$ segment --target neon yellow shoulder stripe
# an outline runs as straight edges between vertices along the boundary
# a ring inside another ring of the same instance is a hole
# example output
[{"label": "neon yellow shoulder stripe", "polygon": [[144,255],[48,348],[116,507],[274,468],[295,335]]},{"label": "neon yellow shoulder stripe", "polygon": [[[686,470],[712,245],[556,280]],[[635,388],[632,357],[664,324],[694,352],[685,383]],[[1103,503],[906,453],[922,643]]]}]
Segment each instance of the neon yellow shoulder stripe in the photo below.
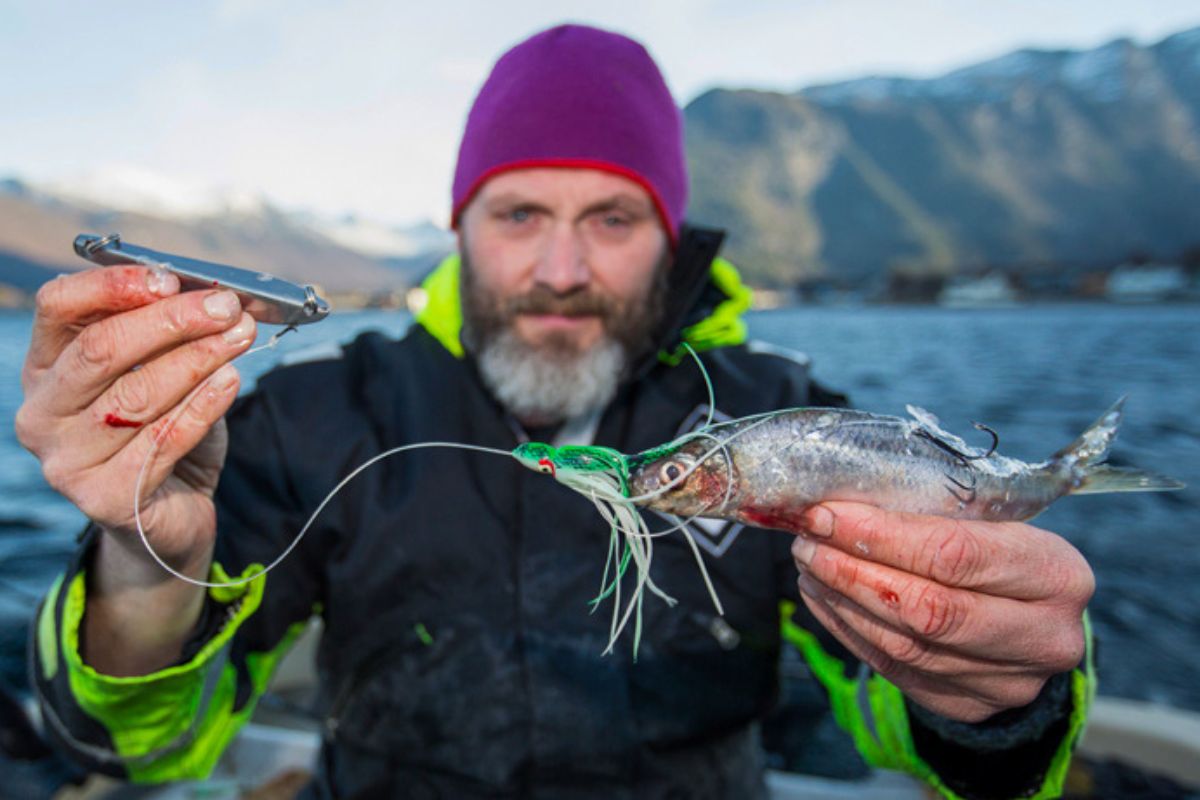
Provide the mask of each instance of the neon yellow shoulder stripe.
[{"label": "neon yellow shoulder stripe", "polygon": [[462,319],[460,299],[460,256],[456,253],[451,253],[424,279],[421,287],[425,294],[424,307],[416,314],[416,322],[421,325],[451,353],[457,358],[463,358],[464,352],[460,338]]},{"label": "neon yellow shoulder stripe", "polygon": [[[726,295],[726,299],[719,303],[708,317],[684,329],[681,339],[698,352],[745,343],[747,336],[747,328],[742,316],[750,308],[752,301],[752,291],[742,283],[738,269],[730,262],[722,258],[715,258],[711,266],[710,275],[713,284]],[[687,356],[687,350],[681,345],[670,353],[660,351],[659,360],[672,366],[676,365]]]}]

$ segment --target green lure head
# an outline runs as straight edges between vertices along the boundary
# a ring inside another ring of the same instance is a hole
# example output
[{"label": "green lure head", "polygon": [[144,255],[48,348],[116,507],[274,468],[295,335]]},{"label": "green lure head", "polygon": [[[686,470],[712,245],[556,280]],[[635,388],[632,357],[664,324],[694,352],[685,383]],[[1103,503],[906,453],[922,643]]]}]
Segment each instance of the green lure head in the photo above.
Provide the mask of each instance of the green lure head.
[{"label": "green lure head", "polygon": [[618,451],[608,447],[570,445],[559,447],[537,442],[529,442],[520,445],[512,451],[513,456],[526,468],[553,476],[557,481],[570,484],[573,480],[584,476],[602,474],[615,475],[624,486],[629,473],[626,457]]},{"label": "green lure head", "polygon": [[557,448],[550,445],[538,442],[527,442],[520,445],[512,451],[512,455],[525,467],[534,471],[554,475],[557,468],[555,457]]},{"label": "green lure head", "polygon": [[[610,542],[599,593],[590,603],[594,611],[605,598],[615,597],[608,645],[604,653],[611,653],[620,633],[632,618],[634,627],[633,657],[636,661],[642,629],[642,603],[646,590],[656,595],[672,606],[676,601],[656,585],[650,575],[653,535],[635,505],[637,498],[631,498],[631,470],[635,464],[644,464],[647,459],[659,458],[678,449],[680,441],[634,456],[627,456],[614,449],[595,446],[555,446],[533,442],[520,445],[512,451],[512,456],[529,469],[553,476],[556,481],[578,492],[591,501],[609,524]],[[637,575],[623,608],[620,586],[623,577],[632,565]],[[721,608],[694,543],[689,535],[686,540],[690,545],[717,608]]]}]

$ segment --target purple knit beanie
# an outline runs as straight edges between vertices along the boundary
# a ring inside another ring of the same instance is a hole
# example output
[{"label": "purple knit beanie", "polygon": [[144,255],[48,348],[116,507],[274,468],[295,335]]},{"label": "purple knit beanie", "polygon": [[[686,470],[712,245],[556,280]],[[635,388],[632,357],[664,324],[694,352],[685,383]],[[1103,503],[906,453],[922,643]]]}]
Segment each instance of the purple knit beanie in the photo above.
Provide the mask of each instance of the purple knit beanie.
[{"label": "purple knit beanie", "polygon": [[452,226],[457,227],[464,208],[487,179],[507,170],[536,167],[586,167],[612,172],[634,180],[647,190],[674,245],[686,207],[688,186],[681,116],[654,61],[642,45],[621,35],[581,25],[563,25],[541,32],[514,47],[499,58],[470,110],[459,153],[452,191]]}]

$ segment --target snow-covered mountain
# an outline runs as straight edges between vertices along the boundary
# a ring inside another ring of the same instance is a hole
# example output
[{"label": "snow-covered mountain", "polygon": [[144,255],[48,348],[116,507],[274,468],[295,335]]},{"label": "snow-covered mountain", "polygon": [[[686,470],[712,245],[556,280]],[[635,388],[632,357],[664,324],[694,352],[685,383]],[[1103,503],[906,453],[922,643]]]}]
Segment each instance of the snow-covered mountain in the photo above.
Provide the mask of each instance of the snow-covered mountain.
[{"label": "snow-covered mountain", "polygon": [[728,228],[727,252],[758,283],[786,284],[815,276],[856,282],[997,268],[1023,271],[1110,266],[1138,253],[1171,260],[1200,249],[1200,27],[1145,45],[1121,38],[1090,50],[1020,50],[929,79],[877,76],[803,89],[795,93],[713,90],[692,101],[684,111],[693,189],[689,214],[692,220]]},{"label": "snow-covered mountain", "polygon": [[162,249],[266,271],[295,281],[315,283],[332,292],[380,292],[401,289],[417,280],[453,247],[453,236],[426,221],[404,227],[351,218],[326,218],[308,211],[277,209],[261,194],[212,188],[175,180],[138,168],[116,166],[100,169],[76,179],[38,184],[15,177],[0,179],[0,282],[28,292],[57,272],[82,268],[86,264],[72,254],[71,243],[78,232],[120,232],[129,240]]},{"label": "snow-covered mountain", "polygon": [[425,219],[409,224],[388,223],[360,215],[329,216],[306,210],[283,209],[270,203],[264,193],[202,184],[198,181],[181,180],[130,164],[106,164],[72,178],[31,183],[15,178],[6,179],[10,188],[20,186],[26,195],[99,212],[122,212],[192,223],[214,218],[280,218],[370,258],[413,258],[425,253],[449,251],[454,245],[454,234]]},{"label": "snow-covered mountain", "polygon": [[223,187],[216,187],[164,175],[142,167],[126,164],[106,164],[67,179],[59,179],[37,184],[35,188],[43,195],[91,209],[144,214],[150,216],[180,219],[195,219],[235,214],[249,216],[259,214],[269,207],[266,197],[260,193]]},{"label": "snow-covered mountain", "polygon": [[[1134,95],[1149,98],[1171,89],[1171,73],[1191,72],[1193,77],[1200,77],[1200,60],[1194,57],[1200,50],[1200,27],[1173,35],[1150,47],[1144,47],[1127,38],[1120,38],[1090,50],[1049,49],[1022,49],[929,79],[874,76],[806,88],[798,92],[801,96],[822,104],[876,103],[890,100],[900,102],[921,99],[939,99],[969,102],[1004,102],[1023,88],[1044,89],[1056,87],[1076,93],[1077,97],[1109,104]],[[1180,59],[1166,70],[1164,61],[1180,51],[1193,57]]]},{"label": "snow-covered mountain", "polygon": [[301,217],[314,230],[347,248],[366,255],[382,258],[410,258],[433,252],[447,253],[456,245],[453,233],[426,220],[406,226],[388,224],[354,215],[348,215],[336,218],[322,218],[306,215]]},{"label": "snow-covered mountain", "polygon": [[70,178],[31,184],[15,179],[29,192],[46,200],[63,202],[96,212],[122,212],[186,222],[217,218],[278,218],[327,238],[345,248],[372,258],[412,258],[428,252],[446,252],[454,246],[453,234],[427,220],[406,225],[388,223],[355,214],[337,216],[323,215],[303,209],[284,209],[272,204],[264,193],[228,187],[218,187],[167,176],[135,165],[109,164]]}]

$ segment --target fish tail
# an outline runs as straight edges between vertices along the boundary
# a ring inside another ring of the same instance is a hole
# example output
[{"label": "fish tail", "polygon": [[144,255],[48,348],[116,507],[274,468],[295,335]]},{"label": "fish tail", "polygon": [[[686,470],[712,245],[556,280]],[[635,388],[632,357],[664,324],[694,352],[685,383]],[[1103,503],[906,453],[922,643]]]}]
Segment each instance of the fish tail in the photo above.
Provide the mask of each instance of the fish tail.
[{"label": "fish tail", "polygon": [[1126,397],[1122,397],[1075,440],[1053,456],[1050,463],[1058,469],[1064,469],[1075,477],[1070,494],[1084,494],[1149,491],[1170,491],[1184,488],[1184,484],[1171,478],[1137,469],[1111,466],[1104,463],[1122,420]]},{"label": "fish tail", "polygon": [[1077,488],[1073,489],[1072,494],[1084,494],[1153,491],[1171,491],[1185,488],[1184,484],[1169,477],[1132,468],[1115,467],[1107,465],[1097,465],[1085,469],[1081,482]]}]

